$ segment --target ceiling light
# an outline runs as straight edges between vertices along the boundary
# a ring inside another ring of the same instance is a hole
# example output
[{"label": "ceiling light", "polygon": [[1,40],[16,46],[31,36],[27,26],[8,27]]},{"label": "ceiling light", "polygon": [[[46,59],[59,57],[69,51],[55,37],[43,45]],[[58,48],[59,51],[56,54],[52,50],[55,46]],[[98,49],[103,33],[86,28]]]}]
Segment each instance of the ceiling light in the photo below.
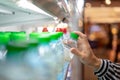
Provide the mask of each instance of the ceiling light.
[{"label": "ceiling light", "polygon": [[108,6],[109,5],[111,4],[111,0],[105,0],[105,2]]}]

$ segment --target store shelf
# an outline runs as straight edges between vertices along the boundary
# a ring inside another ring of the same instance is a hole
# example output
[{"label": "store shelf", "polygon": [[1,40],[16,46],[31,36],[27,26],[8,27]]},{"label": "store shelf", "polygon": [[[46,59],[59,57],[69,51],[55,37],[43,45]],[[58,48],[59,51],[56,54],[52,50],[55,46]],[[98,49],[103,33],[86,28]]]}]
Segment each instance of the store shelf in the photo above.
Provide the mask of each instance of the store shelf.
[{"label": "store shelf", "polygon": [[[44,22],[50,22],[54,21],[53,17],[49,16],[45,14],[36,12],[31,10],[19,7],[16,3],[11,0],[0,0],[0,12],[1,10],[0,15],[0,26],[12,25],[16,25],[29,24],[44,23],[42,22],[46,23]],[[4,13],[3,11],[4,9]]]}]

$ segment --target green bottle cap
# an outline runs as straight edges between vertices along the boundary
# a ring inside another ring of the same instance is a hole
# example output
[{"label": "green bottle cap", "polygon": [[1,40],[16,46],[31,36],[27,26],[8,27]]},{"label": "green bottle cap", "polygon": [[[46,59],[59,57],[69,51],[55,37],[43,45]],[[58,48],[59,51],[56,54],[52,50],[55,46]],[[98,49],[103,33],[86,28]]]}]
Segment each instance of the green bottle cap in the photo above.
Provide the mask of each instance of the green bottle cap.
[{"label": "green bottle cap", "polygon": [[39,41],[38,40],[41,34],[36,32],[32,32],[31,34],[30,32],[29,38],[29,42],[28,40],[29,45],[39,44],[38,43]]},{"label": "green bottle cap", "polygon": [[57,33],[59,37],[59,38],[63,36],[63,32],[57,32]]},{"label": "green bottle cap", "polygon": [[0,44],[7,44],[8,43],[10,38],[9,39],[9,35],[4,34],[0,34]]},{"label": "green bottle cap", "polygon": [[30,33],[29,37],[31,38],[29,39],[38,39],[40,35],[40,33],[35,32],[31,32],[33,33]]},{"label": "green bottle cap", "polygon": [[19,34],[23,33],[21,34],[26,34],[26,32],[22,31],[18,32],[10,32],[13,33],[21,33]]},{"label": "green bottle cap", "polygon": [[58,32],[52,32],[50,35],[51,40],[57,40],[59,37],[60,36],[56,33]]},{"label": "green bottle cap", "polygon": [[77,33],[71,32],[70,35],[71,38],[75,40],[77,40],[79,36],[80,35],[75,34]]},{"label": "green bottle cap", "polygon": [[9,45],[17,47],[27,47],[28,45],[27,37],[26,34],[20,33],[12,33],[10,36],[10,40]]},{"label": "green bottle cap", "polygon": [[50,41],[50,36],[46,35],[43,36],[43,35],[39,37],[39,42],[40,44],[49,43]]},{"label": "green bottle cap", "polygon": [[22,32],[18,32],[21,33],[26,34],[26,32],[24,31],[20,31]]},{"label": "green bottle cap", "polygon": [[59,32],[60,36],[61,37],[62,37],[64,33],[63,32]]},{"label": "green bottle cap", "polygon": [[10,36],[11,41],[14,41],[12,42],[17,41],[26,41],[27,39],[26,34],[20,33],[12,33]]},{"label": "green bottle cap", "polygon": [[41,34],[40,32],[41,36],[50,36],[50,32],[41,32]]},{"label": "green bottle cap", "polygon": [[4,32],[0,32],[0,34],[4,34]]},{"label": "green bottle cap", "polygon": [[4,32],[6,33],[4,34],[11,35],[11,32]]}]

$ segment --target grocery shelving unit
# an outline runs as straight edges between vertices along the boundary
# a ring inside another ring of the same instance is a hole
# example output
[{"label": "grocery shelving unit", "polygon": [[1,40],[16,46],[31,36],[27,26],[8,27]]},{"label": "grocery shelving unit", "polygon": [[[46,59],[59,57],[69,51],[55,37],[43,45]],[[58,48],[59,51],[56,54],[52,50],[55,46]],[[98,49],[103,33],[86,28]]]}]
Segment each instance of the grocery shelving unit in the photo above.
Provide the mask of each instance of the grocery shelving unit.
[{"label": "grocery shelving unit", "polygon": [[[82,26],[83,25],[79,26],[78,21],[79,21],[83,22],[82,15],[83,6],[78,6],[78,4],[76,3],[82,3],[82,5],[84,4],[84,0],[83,0],[80,2],[78,1],[80,0],[29,0],[28,1],[36,6],[40,9],[40,8],[47,12],[49,14],[47,14],[43,12],[37,11],[39,12],[26,8],[22,7],[18,5],[18,1],[21,1],[19,0],[0,0],[0,27],[13,26],[20,27],[18,26],[29,25],[37,25],[35,24],[42,25],[51,23],[55,23],[55,20],[58,20],[60,22],[66,22],[67,20],[67,25],[68,23],[71,30],[72,31],[77,30],[82,31]],[[82,66],[78,60],[77,60],[75,56],[71,62],[71,63],[73,66],[72,67],[73,72],[71,74],[72,80],[82,80]],[[65,73],[64,79],[66,79],[68,69]],[[23,0],[23,1],[27,1],[28,0]],[[25,3],[25,2],[23,4],[27,5]],[[10,28],[6,28],[4,29],[8,29]]]}]

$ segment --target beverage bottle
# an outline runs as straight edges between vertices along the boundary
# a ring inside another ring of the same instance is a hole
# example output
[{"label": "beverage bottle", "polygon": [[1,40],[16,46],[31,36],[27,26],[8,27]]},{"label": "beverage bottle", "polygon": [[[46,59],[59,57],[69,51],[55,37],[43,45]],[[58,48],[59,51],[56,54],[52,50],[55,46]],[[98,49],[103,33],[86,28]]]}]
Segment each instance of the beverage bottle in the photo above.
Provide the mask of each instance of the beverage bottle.
[{"label": "beverage bottle", "polygon": [[53,60],[51,58],[52,54],[51,56],[50,50],[51,50],[49,45],[50,41],[50,37],[48,32],[36,33],[38,32],[34,32],[32,33],[31,33],[29,37],[29,41],[28,43],[29,45],[27,50],[27,54],[25,56],[25,61],[28,66],[30,70],[33,74],[32,77],[34,77],[35,80],[49,80],[47,79],[55,80],[52,78],[56,78],[54,77],[51,76],[53,71],[52,70],[53,66],[52,68],[51,65],[54,66],[52,65],[53,61],[52,63]]},{"label": "beverage bottle", "polygon": [[56,71],[57,76],[58,75],[62,69],[63,65],[64,61],[63,63],[63,57],[64,59],[63,55],[62,50],[63,52],[62,47],[61,45],[63,44],[61,44],[59,39],[60,37],[59,32],[54,32],[52,33],[51,34],[51,41],[50,45],[53,56],[54,61],[55,59],[55,64],[53,64],[57,67],[55,67]]},{"label": "beverage bottle", "polygon": [[[7,48],[8,51],[6,57],[6,64],[4,70],[5,74],[3,75],[10,80],[20,80],[18,79],[25,80],[29,80],[28,76],[29,75],[25,73],[27,72],[29,73],[25,65],[24,66],[24,61],[23,59],[26,52],[27,47],[26,38],[26,34],[16,33],[12,33],[10,36],[10,40],[8,45]],[[9,74],[13,73],[12,74],[12,75]]]},{"label": "beverage bottle", "polygon": [[0,60],[4,60],[7,52],[7,48],[6,47],[9,41],[9,35],[8,35],[4,33],[0,33]]},{"label": "beverage bottle", "polygon": [[[60,60],[60,64],[59,62],[61,68],[63,67],[64,63],[64,50],[62,42],[63,33],[61,32],[57,32],[58,42],[57,41],[58,50],[58,54],[57,52],[58,59]],[[62,69],[60,69],[60,70],[61,70]]]},{"label": "beverage bottle", "polygon": [[40,35],[40,33],[32,32],[34,33],[30,33],[28,43],[28,48],[26,53],[24,57],[24,59],[26,63],[27,64],[32,67],[36,66],[37,65],[37,61],[39,61],[38,58],[39,58],[39,54],[37,49],[38,45],[38,38]]},{"label": "beverage bottle", "polygon": [[63,40],[63,32],[59,32],[57,33],[58,35],[58,43],[57,41],[58,51],[57,56],[59,57],[57,57],[59,61],[60,59],[59,68],[58,66],[59,72],[59,73],[57,77],[57,80],[64,80],[65,78],[66,73],[68,65],[68,63],[66,63],[64,53]]},{"label": "beverage bottle", "polygon": [[30,70],[32,74],[30,76],[32,77],[29,79],[34,80],[32,79],[39,80],[46,80],[45,77],[45,72],[44,63],[40,56],[38,49],[39,45],[40,41],[39,43],[39,38],[41,34],[42,33],[33,32],[31,34],[30,32],[28,43],[29,44],[28,47],[26,54],[24,57],[25,62],[29,70],[29,72]]},{"label": "beverage bottle", "polygon": [[11,62],[15,62],[15,60],[17,64],[18,63],[23,61],[23,57],[25,53],[25,49],[28,47],[27,41],[26,34],[20,33],[12,33],[10,36],[10,40],[8,46],[7,47],[8,51],[6,56],[6,60]]},{"label": "beverage bottle", "polygon": [[[64,49],[64,61],[65,59],[63,69],[59,76],[58,75],[58,80],[64,80],[67,72],[69,70],[70,60],[72,59],[73,55],[70,51],[69,49],[73,47],[77,47],[77,40],[79,36],[73,32],[69,33],[71,34],[66,35],[63,37]],[[65,37],[65,38],[64,39],[64,37]]]},{"label": "beverage bottle", "polygon": [[52,51],[53,53],[54,51],[55,56],[57,54],[58,50],[57,51],[58,47],[57,48],[58,39],[57,32],[54,32],[50,33],[50,40],[51,40],[50,44]]},{"label": "beverage bottle", "polygon": [[[73,32],[72,33],[71,31],[70,36],[69,38],[64,40],[64,44],[65,52],[65,57],[66,61],[70,61],[72,59],[73,55],[69,50],[69,49],[73,47],[77,48],[77,41],[79,36]],[[68,55],[68,53],[69,53],[69,54]],[[71,54],[70,55],[70,53],[71,53]]]},{"label": "beverage bottle", "polygon": [[44,64],[43,66],[42,64],[42,67],[43,71],[44,69],[44,74],[46,75],[42,76],[46,79],[45,80],[51,79],[52,80],[56,80],[56,76],[54,75],[56,75],[55,71],[56,73],[55,66],[54,54],[55,53],[51,51],[50,42],[51,41],[50,38],[51,37],[49,33],[42,33],[40,37],[39,38],[39,44],[38,48],[40,59],[40,61],[41,59]]}]

